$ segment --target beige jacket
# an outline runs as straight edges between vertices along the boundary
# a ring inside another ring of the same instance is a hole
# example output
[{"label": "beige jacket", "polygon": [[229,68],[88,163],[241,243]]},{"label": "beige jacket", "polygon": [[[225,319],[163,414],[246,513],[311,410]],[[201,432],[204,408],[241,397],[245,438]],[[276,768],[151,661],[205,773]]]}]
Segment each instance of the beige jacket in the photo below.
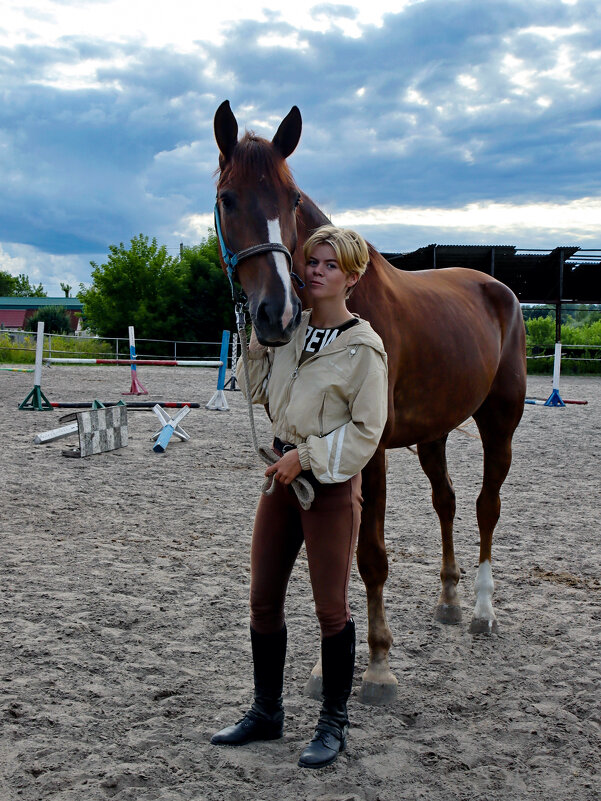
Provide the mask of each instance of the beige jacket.
[{"label": "beige jacket", "polygon": [[[381,339],[365,320],[339,334],[336,339],[298,366],[310,317],[310,311],[304,311],[299,327],[289,343],[275,349],[264,349],[250,354],[249,370],[252,403],[269,404],[274,436],[297,446],[302,469],[311,471],[322,484],[343,482],[360,472],[375,452],[388,416],[387,359]],[[237,377],[243,392],[247,397],[242,360],[238,360]]]}]

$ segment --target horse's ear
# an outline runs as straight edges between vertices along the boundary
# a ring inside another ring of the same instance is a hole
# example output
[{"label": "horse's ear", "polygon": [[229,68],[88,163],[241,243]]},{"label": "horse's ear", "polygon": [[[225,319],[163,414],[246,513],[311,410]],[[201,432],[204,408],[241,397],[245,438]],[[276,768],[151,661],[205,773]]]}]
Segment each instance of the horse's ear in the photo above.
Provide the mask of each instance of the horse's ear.
[{"label": "horse's ear", "polygon": [[220,151],[220,167],[230,159],[237,142],[238,132],[238,124],[230,106],[229,100],[225,100],[216,111],[214,119],[214,128],[215,138]]},{"label": "horse's ear", "polygon": [[272,141],[273,146],[277,149],[284,159],[288,158],[294,151],[299,142],[302,128],[302,120],[300,112],[297,106],[293,106],[291,110],[281,123]]}]

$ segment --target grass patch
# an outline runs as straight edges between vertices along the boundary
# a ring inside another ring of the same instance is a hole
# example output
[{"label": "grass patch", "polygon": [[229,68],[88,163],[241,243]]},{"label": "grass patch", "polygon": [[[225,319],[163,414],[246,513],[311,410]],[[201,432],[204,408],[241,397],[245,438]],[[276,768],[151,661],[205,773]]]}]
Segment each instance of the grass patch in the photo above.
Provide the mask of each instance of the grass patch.
[{"label": "grass patch", "polygon": [[[67,337],[52,335],[52,345],[51,354],[54,356],[78,358],[111,358],[113,354],[113,347],[107,342],[100,339],[90,339],[75,337]],[[36,339],[34,335],[19,336],[15,342],[8,333],[0,333],[0,362],[10,364],[35,364]],[[49,338],[44,336],[44,359],[50,355],[49,346]]]}]

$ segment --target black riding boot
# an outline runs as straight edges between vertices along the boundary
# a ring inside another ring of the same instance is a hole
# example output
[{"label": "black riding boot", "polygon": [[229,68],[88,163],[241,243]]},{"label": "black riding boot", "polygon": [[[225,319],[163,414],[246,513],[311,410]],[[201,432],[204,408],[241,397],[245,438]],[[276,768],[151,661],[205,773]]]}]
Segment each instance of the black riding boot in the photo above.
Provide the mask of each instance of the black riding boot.
[{"label": "black riding boot", "polygon": [[322,639],[323,702],[320,716],[313,739],[301,754],[298,765],[302,767],[313,768],[320,768],[332,763],[345,747],[349,725],[346,702],[351,692],[355,658],[355,624],[351,618],[342,631],[333,636]]},{"label": "black riding boot", "polygon": [[282,737],[284,716],[282,701],[283,677],[286,649],[287,633],[285,625],[282,630],[274,634],[261,634],[250,628],[254,674],[254,701],[251,708],[242,719],[234,725],[225,728],[211,737],[211,744],[242,745],[252,741],[277,739]]}]

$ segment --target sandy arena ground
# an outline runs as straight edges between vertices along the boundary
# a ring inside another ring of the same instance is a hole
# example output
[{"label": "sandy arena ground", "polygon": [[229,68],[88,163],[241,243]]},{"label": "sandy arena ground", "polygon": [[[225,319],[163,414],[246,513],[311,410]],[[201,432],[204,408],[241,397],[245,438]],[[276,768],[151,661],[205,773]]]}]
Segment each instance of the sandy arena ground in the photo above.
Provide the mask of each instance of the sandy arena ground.
[{"label": "sandy arena ground", "polygon": [[[2,438],[0,597],[1,610],[0,801],[156,801],[345,801],[566,799],[592,801],[601,795],[601,547],[599,541],[601,378],[563,379],[563,396],[589,400],[589,405],[555,409],[528,405],[515,440],[514,465],[504,489],[502,513],[493,550],[499,635],[469,635],[478,542],[474,506],[481,473],[481,443],[458,432],[449,437],[449,462],[458,497],[456,549],[465,574],[461,583],[464,624],[446,627],[432,621],[439,590],[439,532],[426,481],[413,454],[406,450],[390,453],[387,535],[391,569],[386,593],[388,616],[395,638],[390,663],[400,682],[397,702],[387,708],[363,707],[355,697],[367,660],[365,594],[356,569],[351,579],[352,604],[358,628],[358,655],[348,748],[333,766],[321,771],[302,770],[295,764],[317,721],[318,703],[303,697],[303,687],[318,653],[319,639],[304,556],[293,575],[288,598],[289,655],[286,670],[286,728],[283,740],[233,749],[210,746],[210,734],[241,716],[252,696],[247,602],[250,531],[262,474],[252,452],[242,394],[227,393],[230,412],[191,411],[185,421],[191,442],[172,441],[164,455],[154,454],[149,439],[158,424],[152,412],[129,412],[129,447],[85,459],[65,459],[61,452],[69,440],[34,446],[34,434],[57,426],[60,413],[16,410],[33,385],[33,374],[1,372],[0,379]],[[44,368],[42,388],[50,400],[118,400],[130,381],[126,367],[62,367]],[[143,367],[138,371],[153,400],[209,400],[216,383],[215,371]],[[547,397],[552,379],[538,376],[529,381],[530,394]],[[268,442],[268,423],[260,408],[257,415],[262,440]]]}]

